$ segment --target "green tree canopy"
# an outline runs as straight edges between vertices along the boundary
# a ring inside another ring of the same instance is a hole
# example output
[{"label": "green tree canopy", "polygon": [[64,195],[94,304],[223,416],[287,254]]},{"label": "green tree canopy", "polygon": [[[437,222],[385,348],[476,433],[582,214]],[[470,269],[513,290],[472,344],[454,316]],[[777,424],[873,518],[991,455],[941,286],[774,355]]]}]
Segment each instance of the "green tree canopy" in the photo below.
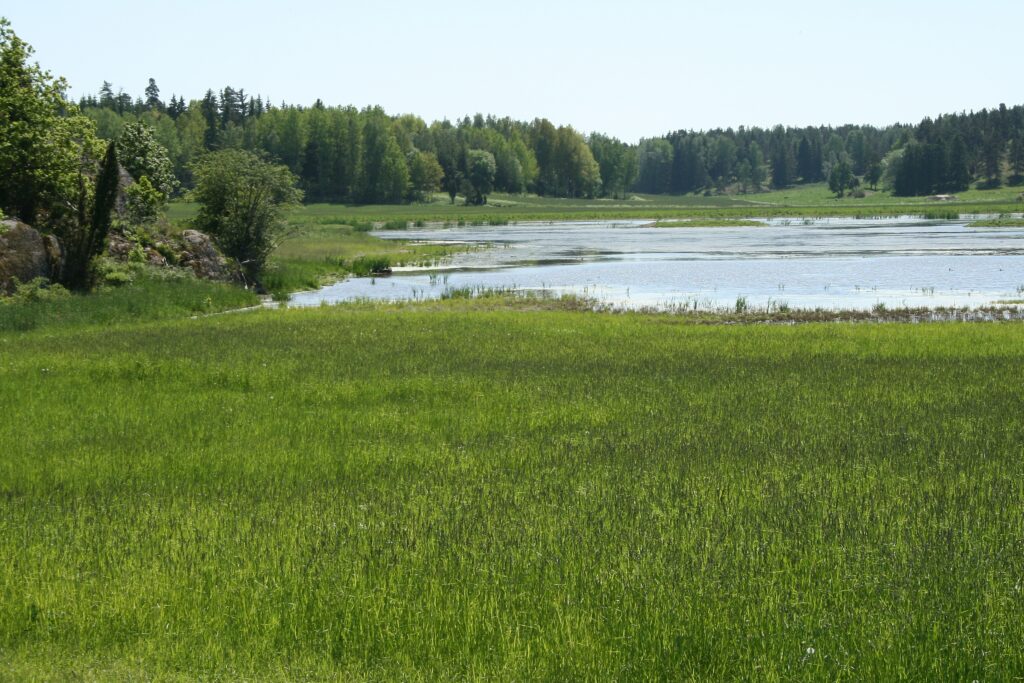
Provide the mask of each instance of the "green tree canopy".
[{"label": "green tree canopy", "polygon": [[80,174],[95,177],[103,152],[103,143],[96,137],[92,121],[64,99],[65,82],[29,62],[33,49],[17,36],[6,19],[0,18],[0,155],[0,206],[6,213],[42,227],[54,225],[77,212],[81,185]]},{"label": "green tree canopy", "polygon": [[850,164],[845,160],[841,160],[831,168],[828,180],[829,189],[839,197],[842,197],[847,189],[852,188],[855,177],[852,172]]},{"label": "green tree canopy", "polygon": [[285,209],[300,202],[303,194],[296,187],[297,177],[284,166],[268,163],[252,153],[241,150],[225,150],[208,154],[195,163],[192,169],[196,185],[191,197],[202,205],[192,224],[213,236],[225,254],[235,259],[250,280],[257,282],[270,254],[287,234],[287,226],[283,219]]},{"label": "green tree canopy", "polygon": [[496,162],[493,154],[483,150],[471,149],[466,152],[466,204],[485,205],[487,196],[493,191],[493,185],[496,172]]},{"label": "green tree canopy", "polygon": [[444,173],[435,153],[415,150],[409,153],[409,168],[411,192],[411,197],[416,200],[422,200],[440,188]]},{"label": "green tree canopy", "polygon": [[141,122],[126,124],[117,140],[117,155],[121,164],[134,180],[138,181],[143,177],[148,178],[153,187],[167,198],[172,194],[178,184],[173,171],[173,167],[166,148],[155,139],[153,130],[147,125]]}]

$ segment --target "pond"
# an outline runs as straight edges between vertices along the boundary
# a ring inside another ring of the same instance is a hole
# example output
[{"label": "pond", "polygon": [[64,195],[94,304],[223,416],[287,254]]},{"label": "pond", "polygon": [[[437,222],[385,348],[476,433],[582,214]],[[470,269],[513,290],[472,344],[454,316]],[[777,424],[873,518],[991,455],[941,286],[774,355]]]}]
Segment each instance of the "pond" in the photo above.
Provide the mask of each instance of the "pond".
[{"label": "pond", "polygon": [[604,221],[518,224],[498,227],[438,227],[374,234],[386,238],[466,245],[470,250],[431,268],[399,268],[389,277],[353,278],[313,291],[294,294],[289,305],[306,306],[360,299],[406,300],[438,298],[449,291],[496,289],[582,295],[619,308],[662,308],[735,309],[737,302],[750,308],[855,309],[917,307],[977,307],[1024,299],[1024,228],[969,228],[965,221],[935,221],[906,217],[881,219],[772,219],[751,227],[653,227],[649,221]]}]

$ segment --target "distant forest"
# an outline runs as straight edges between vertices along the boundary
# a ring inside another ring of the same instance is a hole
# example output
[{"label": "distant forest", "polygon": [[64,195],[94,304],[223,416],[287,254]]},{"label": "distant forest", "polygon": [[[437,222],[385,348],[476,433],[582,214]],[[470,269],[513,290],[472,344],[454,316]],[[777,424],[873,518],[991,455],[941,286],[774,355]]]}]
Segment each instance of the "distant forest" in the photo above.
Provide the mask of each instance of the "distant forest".
[{"label": "distant forest", "polygon": [[421,200],[439,189],[479,205],[493,191],[560,197],[624,197],[631,192],[658,194],[741,193],[826,181],[838,195],[882,186],[903,197],[965,191],[973,182],[984,188],[1024,182],[1024,106],[926,118],[917,125],[747,128],[675,132],[629,144],[602,134],[583,135],[569,126],[556,126],[544,118],[527,122],[481,115],[430,123],[414,115],[390,116],[380,108],[326,107],[318,100],[313,106],[275,105],[229,86],[191,102],[176,96],[165,102],[155,81],[150,79],[143,98],[134,98],[104,83],[97,96],[82,97],[79,108],[96,122],[99,136],[115,140],[128,122],[142,121],[151,127],[156,139],[166,148],[181,187],[191,187],[190,164],[208,150],[239,148],[252,151],[284,164],[299,177],[308,202],[397,203]]}]

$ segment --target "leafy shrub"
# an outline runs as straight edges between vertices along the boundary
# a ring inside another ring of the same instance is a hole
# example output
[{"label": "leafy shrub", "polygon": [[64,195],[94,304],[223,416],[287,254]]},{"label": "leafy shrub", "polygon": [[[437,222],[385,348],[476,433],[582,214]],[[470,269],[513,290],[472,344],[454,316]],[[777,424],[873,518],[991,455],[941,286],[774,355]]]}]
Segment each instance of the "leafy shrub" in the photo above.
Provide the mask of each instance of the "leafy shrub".
[{"label": "leafy shrub", "polygon": [[225,255],[236,260],[250,279],[256,280],[261,273],[270,254],[291,231],[284,217],[285,210],[301,202],[302,192],[295,187],[298,180],[287,167],[266,162],[258,156],[243,150],[228,149],[206,154],[191,166],[195,181],[192,198],[202,205],[193,221],[194,227],[212,236]]},{"label": "leafy shrub", "polygon": [[60,284],[52,283],[47,279],[40,277],[25,283],[18,283],[13,294],[7,297],[0,296],[0,305],[4,304],[8,305],[31,302],[44,302],[62,299],[70,296],[70,292]]},{"label": "leafy shrub", "polygon": [[127,219],[135,225],[143,225],[150,224],[156,221],[160,214],[165,201],[164,195],[154,187],[147,176],[143,175],[138,181],[132,184],[125,190]]},{"label": "leafy shrub", "polygon": [[128,261],[134,263],[145,263],[147,259],[146,251],[142,245],[137,242],[132,248],[128,255]]},{"label": "leafy shrub", "polygon": [[[100,257],[93,260],[92,267],[92,281],[99,286],[110,286],[117,287],[129,284],[135,281],[137,277],[143,274],[146,270],[145,255],[140,246],[136,245],[130,254],[127,262],[118,261],[108,257]],[[141,253],[141,261],[137,253]]]},{"label": "leafy shrub", "polygon": [[154,244],[154,249],[166,259],[169,264],[178,265],[180,261],[178,252],[169,244],[163,241],[159,241]]}]

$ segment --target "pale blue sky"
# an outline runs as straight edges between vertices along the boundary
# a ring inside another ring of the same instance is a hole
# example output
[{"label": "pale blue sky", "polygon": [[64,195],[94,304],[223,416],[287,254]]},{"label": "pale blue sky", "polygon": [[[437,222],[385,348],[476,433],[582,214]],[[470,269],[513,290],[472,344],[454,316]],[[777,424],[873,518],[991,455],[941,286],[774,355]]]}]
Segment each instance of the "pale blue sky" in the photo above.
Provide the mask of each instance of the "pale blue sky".
[{"label": "pale blue sky", "polygon": [[247,0],[243,2],[17,0],[1,9],[18,34],[36,48],[40,64],[71,81],[73,97],[98,90],[104,79],[138,96],[152,75],[168,100],[173,92],[194,98],[227,85],[297,104],[310,104],[319,96],[326,104],[381,105],[390,113],[414,113],[431,120],[481,112],[527,119],[542,116],[587,132],[600,131],[631,141],[681,128],[703,129],[720,126],[914,122],[940,113],[1024,103],[1019,48],[1024,30],[1023,0],[862,0],[856,3],[781,0],[774,2],[536,1],[489,4],[459,0],[426,3],[391,0],[352,2]]}]

